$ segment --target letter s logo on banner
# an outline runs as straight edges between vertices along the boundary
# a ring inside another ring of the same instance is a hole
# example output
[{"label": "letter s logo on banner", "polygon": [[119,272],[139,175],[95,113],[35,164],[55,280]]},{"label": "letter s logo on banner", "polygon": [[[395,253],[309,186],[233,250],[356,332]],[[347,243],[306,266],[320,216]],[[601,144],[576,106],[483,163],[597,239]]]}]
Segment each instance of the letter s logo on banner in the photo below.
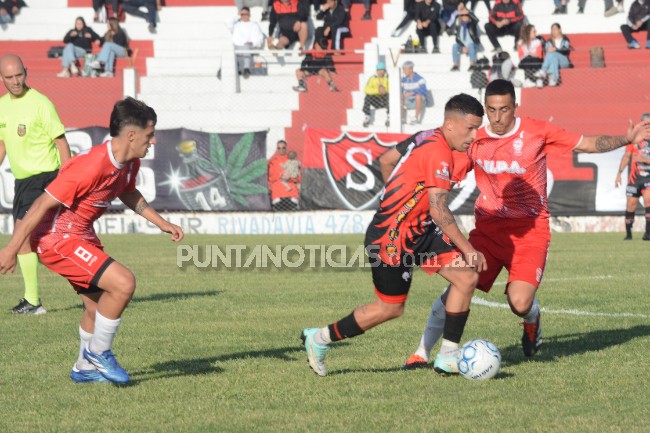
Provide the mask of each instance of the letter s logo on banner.
[{"label": "letter s logo on banner", "polygon": [[378,160],[379,156],[397,143],[385,143],[379,140],[374,133],[363,137],[352,137],[345,133],[334,139],[321,139],[323,146],[323,152],[326,170],[331,183],[337,195],[349,210],[362,210],[374,205],[383,187],[383,181]]}]

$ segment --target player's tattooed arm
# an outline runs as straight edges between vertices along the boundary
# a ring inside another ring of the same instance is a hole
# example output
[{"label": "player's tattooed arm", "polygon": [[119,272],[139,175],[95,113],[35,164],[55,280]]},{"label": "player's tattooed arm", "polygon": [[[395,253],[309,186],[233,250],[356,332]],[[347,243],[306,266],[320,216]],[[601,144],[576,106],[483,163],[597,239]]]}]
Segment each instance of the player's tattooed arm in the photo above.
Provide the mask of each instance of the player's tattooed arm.
[{"label": "player's tattooed arm", "polygon": [[442,228],[451,224],[455,224],[455,220],[447,204],[448,192],[431,192],[429,195],[429,200],[430,210],[435,223]]},{"label": "player's tattooed arm", "polygon": [[599,153],[607,152],[626,145],[630,143],[625,137],[621,136],[610,136],[604,135],[597,137],[595,143],[595,147]]},{"label": "player's tattooed arm", "polygon": [[145,199],[143,197],[136,205],[134,209],[133,209],[136,214],[142,215],[143,211],[147,208],[149,207],[149,205]]}]

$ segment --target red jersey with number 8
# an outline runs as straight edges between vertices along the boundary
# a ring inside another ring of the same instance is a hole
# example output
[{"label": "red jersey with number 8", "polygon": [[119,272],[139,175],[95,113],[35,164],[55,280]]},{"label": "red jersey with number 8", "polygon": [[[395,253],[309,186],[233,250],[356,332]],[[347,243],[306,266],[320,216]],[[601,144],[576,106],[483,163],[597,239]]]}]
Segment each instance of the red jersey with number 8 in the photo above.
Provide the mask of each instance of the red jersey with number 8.
[{"label": "red jersey with number 8", "polygon": [[39,250],[47,250],[63,238],[78,237],[97,245],[101,245],[92,224],[105,213],[112,200],[125,193],[134,191],[140,162],[137,158],[120,165],[113,156],[110,139],[101,145],[95,146],[83,153],[77,155],[67,161],[61,168],[57,177],[44,191],[62,204],[58,207],[50,210],[44,217],[31,236],[32,244],[38,244]]}]

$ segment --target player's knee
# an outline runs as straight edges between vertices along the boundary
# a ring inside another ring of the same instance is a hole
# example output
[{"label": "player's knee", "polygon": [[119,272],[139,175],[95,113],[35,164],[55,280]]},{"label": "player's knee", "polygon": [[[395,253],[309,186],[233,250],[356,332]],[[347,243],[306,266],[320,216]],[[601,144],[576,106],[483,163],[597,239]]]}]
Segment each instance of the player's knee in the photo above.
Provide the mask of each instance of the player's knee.
[{"label": "player's knee", "polygon": [[135,291],[136,286],[136,282],[135,277],[133,273],[127,269],[122,269],[113,281],[114,291],[118,293],[122,296],[131,299]]},{"label": "player's knee", "polygon": [[526,315],[529,311],[532,305],[532,302],[522,299],[511,299],[509,303],[512,312],[516,315],[522,317]]},{"label": "player's knee", "polygon": [[382,314],[384,320],[389,320],[397,318],[401,316],[404,312],[404,303],[397,304],[393,304],[383,303],[382,306]]}]

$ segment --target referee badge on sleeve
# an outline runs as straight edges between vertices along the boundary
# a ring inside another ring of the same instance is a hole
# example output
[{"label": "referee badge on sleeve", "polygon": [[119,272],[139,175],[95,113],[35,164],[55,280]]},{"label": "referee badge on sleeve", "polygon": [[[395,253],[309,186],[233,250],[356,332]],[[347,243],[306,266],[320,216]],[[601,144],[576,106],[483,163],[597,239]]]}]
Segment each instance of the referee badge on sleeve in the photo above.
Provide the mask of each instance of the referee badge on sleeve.
[{"label": "referee badge on sleeve", "polygon": [[17,132],[18,136],[22,137],[26,135],[26,125],[20,124],[19,124],[17,128]]}]

